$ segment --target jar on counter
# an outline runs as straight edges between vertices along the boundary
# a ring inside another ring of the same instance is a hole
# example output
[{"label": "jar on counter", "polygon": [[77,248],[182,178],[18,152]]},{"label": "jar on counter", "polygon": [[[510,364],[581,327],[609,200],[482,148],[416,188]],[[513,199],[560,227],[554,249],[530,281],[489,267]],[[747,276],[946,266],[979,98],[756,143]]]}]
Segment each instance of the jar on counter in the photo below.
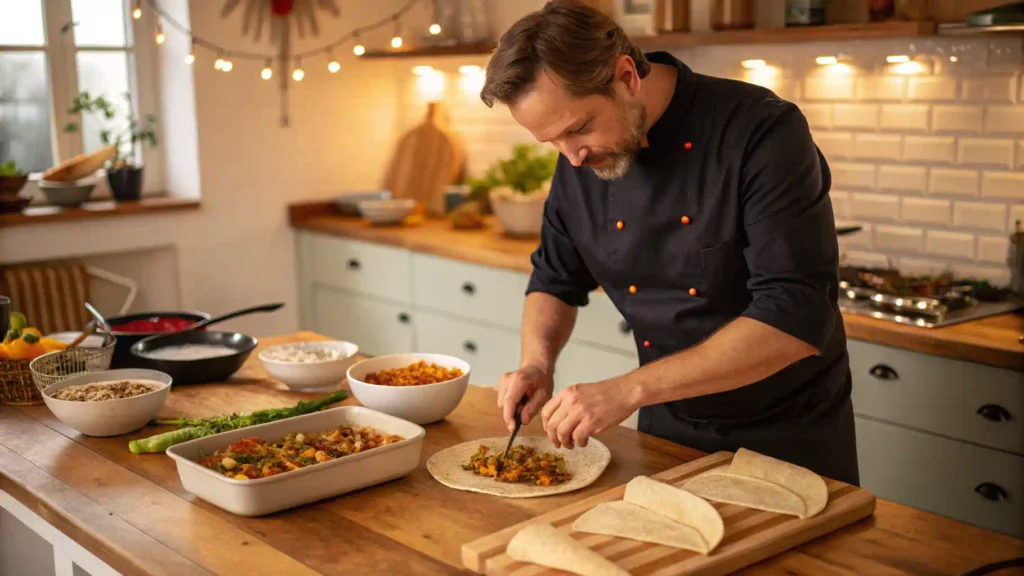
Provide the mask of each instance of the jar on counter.
[{"label": "jar on counter", "polygon": [[753,0],[715,0],[712,6],[711,25],[714,30],[748,29],[754,27],[754,17]]},{"label": "jar on counter", "polygon": [[787,0],[786,7],[785,25],[788,27],[797,26],[809,26],[824,25],[826,22],[826,0]]}]

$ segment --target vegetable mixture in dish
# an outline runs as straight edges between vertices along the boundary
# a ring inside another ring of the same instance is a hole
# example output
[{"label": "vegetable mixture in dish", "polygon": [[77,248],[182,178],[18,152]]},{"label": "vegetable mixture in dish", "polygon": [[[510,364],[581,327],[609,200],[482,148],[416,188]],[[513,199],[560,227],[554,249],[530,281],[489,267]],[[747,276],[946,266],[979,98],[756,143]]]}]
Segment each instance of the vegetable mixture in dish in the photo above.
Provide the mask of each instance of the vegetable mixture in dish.
[{"label": "vegetable mixture in dish", "polygon": [[497,460],[502,457],[502,453],[490,454],[489,447],[481,445],[463,468],[481,476],[493,477],[496,481],[513,483],[524,482],[539,486],[549,486],[561,484],[572,478],[565,468],[564,457],[549,453],[537,453],[533,447],[519,445],[515,445],[509,450],[508,458],[503,461],[499,472]]},{"label": "vegetable mixture in dish", "polygon": [[245,438],[198,460],[200,465],[232,478],[240,480],[263,478],[348,456],[404,440],[401,436],[382,433],[371,427],[351,426],[342,426],[336,429],[328,430],[309,435],[293,433],[271,443],[257,438]]},{"label": "vegetable mixture in dish", "polygon": [[267,350],[263,355],[265,359],[278,362],[301,363],[311,363],[331,361],[344,358],[345,356],[342,352],[332,348],[309,346],[300,344],[292,346],[284,346]]},{"label": "vegetable mixture in dish", "polygon": [[163,385],[159,382],[142,380],[123,380],[121,381],[99,382],[69,386],[61,389],[53,394],[52,398],[60,400],[79,402],[96,402],[127,398],[144,394],[157,390]]},{"label": "vegetable mixture in dish", "polygon": [[448,381],[463,375],[462,369],[456,368],[447,368],[433,363],[429,364],[421,360],[405,367],[371,372],[364,377],[365,383],[390,386],[412,386],[438,383]]}]

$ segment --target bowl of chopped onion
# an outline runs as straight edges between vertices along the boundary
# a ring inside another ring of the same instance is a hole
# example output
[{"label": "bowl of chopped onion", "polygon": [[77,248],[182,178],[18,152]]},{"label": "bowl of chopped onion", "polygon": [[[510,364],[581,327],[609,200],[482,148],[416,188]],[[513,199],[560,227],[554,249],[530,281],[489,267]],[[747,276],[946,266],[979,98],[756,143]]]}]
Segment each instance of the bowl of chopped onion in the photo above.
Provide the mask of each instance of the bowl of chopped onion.
[{"label": "bowl of chopped onion", "polygon": [[337,387],[345,377],[348,369],[357,360],[358,345],[344,341],[315,341],[273,346],[261,351],[258,356],[267,372],[293,390],[319,390],[329,387]]}]

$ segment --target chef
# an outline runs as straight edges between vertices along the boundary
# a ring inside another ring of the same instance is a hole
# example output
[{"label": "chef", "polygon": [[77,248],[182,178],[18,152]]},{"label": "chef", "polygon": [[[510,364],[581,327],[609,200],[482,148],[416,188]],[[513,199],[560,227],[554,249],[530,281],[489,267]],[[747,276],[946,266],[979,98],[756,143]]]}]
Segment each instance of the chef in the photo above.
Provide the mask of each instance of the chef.
[{"label": "chef", "polygon": [[[521,398],[523,423],[539,418],[555,446],[585,446],[590,436],[619,424],[639,409],[639,430],[707,452],[744,447],[806,467],[819,474],[855,484],[859,483],[846,338],[838,303],[838,245],[829,193],[831,175],[799,109],[760,86],[698,74],[667,52],[642,53],[605,14],[570,0],[555,0],[518,21],[503,35],[489,64],[480,97],[489,107],[499,101],[538,141],[553,144],[560,153],[545,209],[539,248],[534,252],[521,329],[520,369],[502,376],[497,399],[510,429]],[[601,287],[633,330],[641,367],[597,382],[573,384],[552,397],[556,359],[573,330],[578,307],[587,305],[589,292]]]}]

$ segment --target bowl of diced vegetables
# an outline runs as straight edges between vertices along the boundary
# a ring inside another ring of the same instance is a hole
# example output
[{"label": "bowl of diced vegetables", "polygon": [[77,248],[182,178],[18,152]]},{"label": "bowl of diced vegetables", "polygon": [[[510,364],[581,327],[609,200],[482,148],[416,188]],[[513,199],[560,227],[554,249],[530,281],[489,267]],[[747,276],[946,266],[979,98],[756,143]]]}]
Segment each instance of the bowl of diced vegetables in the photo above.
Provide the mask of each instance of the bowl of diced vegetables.
[{"label": "bowl of diced vegetables", "polygon": [[267,372],[293,390],[312,390],[338,386],[345,377],[348,369],[357,360],[358,346],[351,342],[332,340],[286,344],[269,347],[261,351],[258,356]]}]

